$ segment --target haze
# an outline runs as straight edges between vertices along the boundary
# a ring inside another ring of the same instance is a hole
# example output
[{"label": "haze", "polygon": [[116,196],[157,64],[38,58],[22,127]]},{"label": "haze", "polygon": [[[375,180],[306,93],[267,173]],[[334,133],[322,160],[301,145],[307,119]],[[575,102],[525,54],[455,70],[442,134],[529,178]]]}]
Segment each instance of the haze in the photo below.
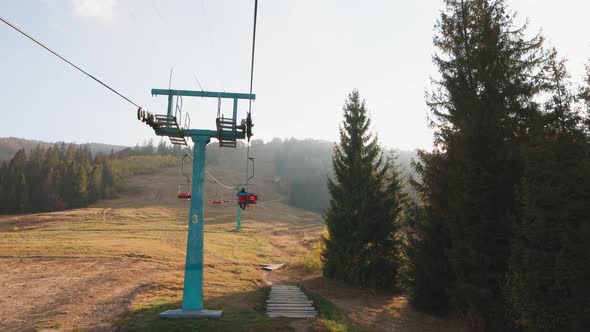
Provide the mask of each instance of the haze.
[{"label": "haze", "polygon": [[[424,93],[436,71],[431,61],[433,29],[442,1],[285,1],[269,0],[260,2],[254,84],[257,100],[253,106],[255,138],[292,137],[337,140],[342,114],[341,108],[349,91],[357,87],[371,111],[374,129],[385,146],[403,149],[428,148],[432,146],[432,132],[427,126],[427,108],[424,102]],[[58,1],[0,1],[0,15],[154,113],[164,113],[164,98],[151,98],[150,88],[168,88],[170,70],[173,66],[172,88],[200,90],[196,78],[205,90],[248,92],[252,20],[252,1],[192,1],[86,0]],[[0,56],[0,97],[2,101],[0,135],[33,138],[47,141],[90,142],[131,145],[154,137],[152,129],[136,121],[134,107],[57,59],[3,24],[0,28],[1,51]],[[590,9],[590,2],[569,0],[559,1],[508,0],[508,7],[518,12],[518,22],[530,19],[531,32],[542,30],[547,39],[568,59],[570,72],[580,73],[590,53],[590,22],[586,17]],[[201,128],[214,128],[215,105],[197,100],[184,106],[191,111],[192,123]],[[243,104],[240,112],[245,112],[247,105]]]}]

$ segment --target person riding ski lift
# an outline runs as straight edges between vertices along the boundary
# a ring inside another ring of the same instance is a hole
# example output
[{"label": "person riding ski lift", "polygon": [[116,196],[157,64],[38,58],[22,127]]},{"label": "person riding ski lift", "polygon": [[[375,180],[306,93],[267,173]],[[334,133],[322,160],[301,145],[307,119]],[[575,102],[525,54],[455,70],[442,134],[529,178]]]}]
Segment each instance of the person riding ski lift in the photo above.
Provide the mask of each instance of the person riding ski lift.
[{"label": "person riding ski lift", "polygon": [[243,186],[242,189],[237,193],[238,203],[240,207],[244,210],[245,210],[246,206],[248,203],[248,194]]}]

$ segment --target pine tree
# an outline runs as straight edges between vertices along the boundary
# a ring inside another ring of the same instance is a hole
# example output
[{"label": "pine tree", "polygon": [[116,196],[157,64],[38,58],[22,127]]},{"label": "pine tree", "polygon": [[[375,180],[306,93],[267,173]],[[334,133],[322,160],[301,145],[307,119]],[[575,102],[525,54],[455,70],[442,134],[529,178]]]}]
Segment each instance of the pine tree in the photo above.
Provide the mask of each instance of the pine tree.
[{"label": "pine tree", "polygon": [[579,95],[578,94],[579,99],[583,101],[585,105],[584,123],[587,137],[590,138],[590,63],[586,66],[586,70],[584,78],[584,83],[580,90]]},{"label": "pine tree", "polygon": [[4,213],[9,211],[8,204],[8,167],[5,161],[0,164],[0,214]]},{"label": "pine tree", "polygon": [[75,164],[73,170],[71,182],[72,182],[72,188],[74,195],[71,200],[70,204],[69,204],[71,208],[75,208],[84,207],[88,205],[89,186],[89,179],[87,169],[84,164]]},{"label": "pine tree", "polygon": [[43,190],[46,194],[46,199],[44,205],[40,208],[46,211],[52,211],[61,210],[64,208],[64,204],[59,192],[61,186],[62,176],[60,172],[60,157],[58,145],[55,145],[47,149],[45,160],[45,173],[47,174],[42,184]]},{"label": "pine tree", "polygon": [[29,194],[32,208],[36,210],[43,206],[47,195],[44,191],[44,188],[41,184],[46,174],[44,171],[45,157],[45,150],[42,146],[38,145],[30,152],[27,172],[29,176],[29,190],[30,190]]},{"label": "pine tree", "polygon": [[159,142],[157,148],[157,153],[161,155],[168,154],[168,148],[165,140],[162,137]]},{"label": "pine tree", "polygon": [[[531,125],[531,119],[538,109],[534,99],[540,88],[541,73],[545,59],[541,38],[525,39],[525,27],[516,28],[503,0],[445,0],[446,8],[439,21],[434,42],[439,51],[434,60],[440,72],[440,79],[434,82],[434,90],[429,99],[436,136],[435,143],[442,155],[436,159],[425,153],[421,162],[426,170],[439,170],[441,161],[446,166],[441,179],[426,179],[426,228],[433,232],[448,233],[449,239],[446,248],[433,248],[429,251],[445,250],[453,277],[444,279],[453,282],[442,289],[450,289],[451,300],[454,307],[483,318],[490,329],[504,329],[502,287],[507,272],[510,253],[511,223],[514,212],[514,188],[522,173],[522,162],[519,158],[520,141],[526,137]],[[440,290],[433,290],[433,297],[440,297]],[[445,196],[436,195],[438,190],[447,191]],[[444,239],[438,244],[445,245]]]},{"label": "pine tree", "polygon": [[365,104],[359,97],[359,93],[355,90],[349,95],[344,107],[344,118],[340,131],[340,144],[335,146],[332,160],[333,164],[334,178],[327,181],[331,199],[325,217],[329,238],[325,238],[326,249],[323,254],[324,266],[324,274],[329,277],[343,280],[353,283],[374,287],[394,287],[396,266],[390,263],[395,257],[395,242],[394,233],[395,227],[391,218],[391,199],[387,198],[385,190],[388,168],[383,159],[377,139],[369,131],[370,123]]},{"label": "pine tree", "polygon": [[378,278],[376,284],[392,289],[400,289],[398,273],[401,267],[401,246],[399,234],[400,227],[405,224],[406,215],[408,208],[409,200],[408,196],[404,191],[404,184],[397,160],[398,156],[392,152],[387,161],[387,174],[383,194],[385,198],[384,205],[384,213],[387,213],[387,219],[379,224],[380,227],[372,230],[380,235],[375,242],[379,250],[376,255],[377,259],[374,263],[373,272],[374,278]]},{"label": "pine tree", "polygon": [[27,157],[24,149],[19,149],[9,164],[10,172],[10,176],[14,176],[12,194],[14,197],[13,206],[12,210],[18,212],[26,212],[30,209],[29,188],[29,183],[26,172],[27,164]]},{"label": "pine tree", "polygon": [[2,179],[2,184],[1,184],[3,192],[0,196],[2,198],[2,202],[0,203],[2,207],[1,213],[8,213],[16,211],[15,182],[14,170],[10,167],[10,163],[3,162],[2,171],[3,175],[1,181]]},{"label": "pine tree", "polygon": [[448,160],[446,154],[437,149],[432,152],[418,151],[419,161],[414,161],[413,166],[419,178],[410,181],[417,193],[421,203],[414,202],[408,210],[411,212],[405,220],[405,225],[404,233],[406,237],[403,248],[405,255],[410,263],[407,279],[411,303],[417,307],[431,312],[443,312],[449,310],[449,290],[453,288],[454,278],[448,256],[451,245],[450,241],[449,228],[448,185]]},{"label": "pine tree", "polygon": [[102,178],[103,172],[101,163],[97,159],[94,164],[95,165],[92,170],[90,174],[89,187],[89,203],[94,203],[100,199],[104,198],[104,194],[102,191],[103,187],[102,183],[103,179]]},{"label": "pine tree", "polygon": [[517,324],[525,331],[590,331],[590,287],[588,283],[590,272],[588,265],[590,258],[590,227],[587,221],[590,211],[590,161],[588,153],[590,147],[581,126],[582,120],[574,109],[575,97],[570,87],[564,61],[558,61],[553,50],[548,71],[552,75],[546,89],[552,96],[545,106],[545,113],[537,119],[539,124],[531,134],[531,140],[523,152],[526,162],[524,175],[518,189],[518,213],[514,227],[514,237],[510,268],[510,296],[513,316]]},{"label": "pine tree", "polygon": [[152,140],[151,138],[145,142],[144,143],[144,147],[142,152],[145,154],[152,154],[156,152],[156,149],[153,142],[153,138]]},{"label": "pine tree", "polygon": [[102,176],[101,174],[102,182],[102,186],[101,191],[105,198],[109,198],[113,197],[114,193],[115,176],[111,161],[110,160],[106,160],[102,168]]}]

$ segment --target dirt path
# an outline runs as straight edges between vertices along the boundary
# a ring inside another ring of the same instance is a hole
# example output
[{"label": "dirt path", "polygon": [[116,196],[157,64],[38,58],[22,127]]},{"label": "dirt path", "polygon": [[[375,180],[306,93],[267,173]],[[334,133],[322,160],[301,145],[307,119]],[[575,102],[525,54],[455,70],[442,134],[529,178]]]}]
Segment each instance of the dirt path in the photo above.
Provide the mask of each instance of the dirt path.
[{"label": "dirt path", "polygon": [[410,306],[406,297],[399,295],[382,292],[377,293],[370,290],[354,287],[341,282],[330,280],[318,277],[306,279],[301,282],[305,288],[328,299],[341,310],[354,322],[370,331],[407,332],[467,332],[466,327],[461,322],[448,318],[439,318],[417,311]]},{"label": "dirt path", "polygon": [[302,277],[301,272],[289,268],[272,272],[264,272],[264,279],[269,285],[276,284],[288,284],[301,285],[306,289],[327,299],[348,316],[350,320],[369,331],[398,332],[465,332],[469,331],[464,324],[457,320],[446,318],[439,318],[417,311],[410,306],[406,297],[401,295],[377,293],[370,290],[358,288],[345,283],[326,279],[318,275],[311,277]]},{"label": "dirt path", "polygon": [[310,249],[314,242],[318,240],[323,229],[322,223],[299,223],[275,225],[268,235],[272,248],[273,256],[281,259],[288,264],[287,268],[271,272],[262,271],[262,278],[268,285],[277,284],[298,284],[311,291],[329,300],[343,312],[347,314],[350,320],[370,331],[397,332],[467,332],[466,327],[461,322],[446,318],[439,318],[419,312],[410,306],[407,298],[398,294],[383,292],[376,292],[333,280],[327,280],[317,273],[313,274],[306,273],[293,265],[297,264],[298,254],[302,248]]},{"label": "dirt path", "polygon": [[31,331],[41,329],[55,329],[64,330],[96,328],[106,328],[114,317],[123,313],[135,294],[151,284],[158,273],[159,263],[125,259],[99,258],[45,258],[0,258],[0,318],[0,331]]}]

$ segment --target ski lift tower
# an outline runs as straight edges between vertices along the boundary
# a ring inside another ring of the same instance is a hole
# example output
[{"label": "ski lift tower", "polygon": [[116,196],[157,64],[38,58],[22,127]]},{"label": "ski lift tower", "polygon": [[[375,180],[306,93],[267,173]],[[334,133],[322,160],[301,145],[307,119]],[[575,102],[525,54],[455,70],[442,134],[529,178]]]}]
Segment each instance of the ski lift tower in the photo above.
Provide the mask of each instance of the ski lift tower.
[{"label": "ski lift tower", "polygon": [[[238,139],[250,138],[252,134],[252,123],[250,114],[238,124],[237,121],[239,100],[255,100],[255,94],[201,91],[152,89],[152,96],[167,96],[168,100],[167,113],[162,115],[152,114],[140,108],[137,113],[138,119],[152,127],[158,136],[168,136],[174,145],[187,146],[187,139],[192,139],[194,145],[192,193],[189,220],[186,261],[185,269],[182,308],[163,312],[159,317],[172,319],[183,318],[219,318],[223,312],[219,310],[207,310],[203,308],[203,267],[204,221],[203,211],[206,147],[211,138],[217,138],[221,147],[235,147]],[[218,98],[218,110],[216,122],[216,129],[198,129],[190,128],[190,118],[187,113],[182,123],[182,97]],[[231,117],[224,117],[221,113],[221,99],[233,99],[233,111]]]}]

